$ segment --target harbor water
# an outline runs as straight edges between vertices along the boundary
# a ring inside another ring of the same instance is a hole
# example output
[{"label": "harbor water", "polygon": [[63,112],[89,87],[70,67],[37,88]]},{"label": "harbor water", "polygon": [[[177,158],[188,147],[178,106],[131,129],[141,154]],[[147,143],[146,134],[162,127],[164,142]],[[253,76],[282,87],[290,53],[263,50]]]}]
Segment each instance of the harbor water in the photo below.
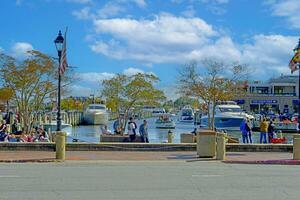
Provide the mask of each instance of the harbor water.
[{"label": "harbor water", "polygon": [[[148,123],[149,141],[151,143],[163,143],[167,142],[168,136],[168,131],[171,130],[173,134],[173,143],[180,143],[180,134],[185,133],[189,133],[193,131],[196,126],[192,123],[181,123],[177,121],[175,116],[173,119],[176,123],[176,129],[157,129],[155,126],[155,122],[156,118],[147,118]],[[87,126],[74,126],[74,127],[63,130],[69,132],[68,141],[71,142],[74,138],[80,142],[87,142],[96,143],[100,141],[101,130],[99,125],[91,125]],[[241,133],[238,131],[229,131],[227,135],[238,138],[241,143]],[[253,143],[259,143],[259,132],[254,132],[252,137],[253,139]],[[288,143],[291,143],[292,139],[292,134],[282,134],[288,139]],[[113,121],[110,121],[108,127],[113,133]],[[136,120],[137,126],[141,125],[143,120]]]}]

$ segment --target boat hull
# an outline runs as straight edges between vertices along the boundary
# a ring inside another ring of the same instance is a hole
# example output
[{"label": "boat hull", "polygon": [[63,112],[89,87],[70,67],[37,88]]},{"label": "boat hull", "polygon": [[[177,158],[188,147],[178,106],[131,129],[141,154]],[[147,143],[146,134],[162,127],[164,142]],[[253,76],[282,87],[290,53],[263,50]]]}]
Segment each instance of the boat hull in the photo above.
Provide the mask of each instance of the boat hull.
[{"label": "boat hull", "polygon": [[161,129],[175,129],[176,124],[175,123],[174,121],[170,121],[166,122],[155,122],[155,127]]},{"label": "boat hull", "polygon": [[156,128],[163,129],[175,129],[175,124],[169,124],[165,125],[161,124],[157,124],[156,127]]},{"label": "boat hull", "polygon": [[[219,129],[228,130],[240,130],[240,125],[244,119],[243,117],[215,117],[215,122],[214,124],[215,128]],[[208,118],[205,117],[201,119],[201,127],[207,127],[208,125]]]},{"label": "boat hull", "polygon": [[[42,125],[44,129],[44,130],[54,132],[57,130],[57,124],[55,123],[44,123],[46,124],[42,124]],[[71,126],[73,125],[67,124],[63,124],[65,123],[61,124],[61,127],[62,131],[66,132],[67,135],[69,135],[72,133],[68,130],[73,127]]]},{"label": "boat hull", "polygon": [[84,120],[85,124],[92,125],[107,125],[108,123],[108,114],[106,113],[97,113],[89,112],[85,112],[84,115]]}]

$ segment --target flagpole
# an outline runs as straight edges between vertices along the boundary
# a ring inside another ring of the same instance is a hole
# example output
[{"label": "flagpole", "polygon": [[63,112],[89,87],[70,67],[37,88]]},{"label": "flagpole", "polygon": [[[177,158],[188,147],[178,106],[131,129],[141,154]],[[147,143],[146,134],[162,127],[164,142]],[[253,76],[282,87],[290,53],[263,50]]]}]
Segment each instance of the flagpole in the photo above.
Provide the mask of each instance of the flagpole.
[{"label": "flagpole", "polygon": [[61,75],[60,71],[61,59],[61,52],[62,51],[58,52],[59,61],[58,72],[58,97],[57,102],[58,100],[57,105],[57,131],[61,131]]}]

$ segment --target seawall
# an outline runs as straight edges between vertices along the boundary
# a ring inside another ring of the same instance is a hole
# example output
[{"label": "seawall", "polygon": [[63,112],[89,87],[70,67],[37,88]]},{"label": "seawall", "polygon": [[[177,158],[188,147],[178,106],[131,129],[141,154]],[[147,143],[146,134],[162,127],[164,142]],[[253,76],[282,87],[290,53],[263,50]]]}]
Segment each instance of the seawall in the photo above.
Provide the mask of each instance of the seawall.
[{"label": "seawall", "polygon": [[[194,143],[189,144],[187,143],[172,144],[166,143],[83,143],[67,143],[66,150],[69,151],[196,151],[196,144]],[[229,143],[225,145],[228,152],[292,152],[293,148],[292,144],[233,144]],[[55,143],[0,143],[0,151],[55,151]]]}]

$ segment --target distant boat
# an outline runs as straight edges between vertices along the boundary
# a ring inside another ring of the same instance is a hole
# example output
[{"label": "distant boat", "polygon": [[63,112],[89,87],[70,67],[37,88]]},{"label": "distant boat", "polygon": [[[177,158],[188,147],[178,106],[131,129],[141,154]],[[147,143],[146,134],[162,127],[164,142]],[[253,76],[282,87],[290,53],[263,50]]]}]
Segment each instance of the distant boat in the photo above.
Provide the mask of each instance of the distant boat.
[{"label": "distant boat", "polygon": [[179,111],[178,116],[178,121],[181,122],[191,123],[194,122],[194,112],[192,108],[190,108],[192,107],[188,105],[186,106],[185,106]]},{"label": "distant boat", "polygon": [[155,108],[154,110],[153,108],[152,115],[154,117],[156,117],[161,116],[165,114],[166,114],[166,112],[164,108]]},{"label": "distant boat", "polygon": [[155,122],[155,124],[156,128],[167,129],[175,129],[176,124],[175,123],[168,115],[163,115],[159,117]]},{"label": "distant boat", "polygon": [[83,117],[84,117],[84,121],[86,124],[93,125],[106,125],[108,124],[109,116],[106,106],[103,104],[90,104],[85,111]]}]

